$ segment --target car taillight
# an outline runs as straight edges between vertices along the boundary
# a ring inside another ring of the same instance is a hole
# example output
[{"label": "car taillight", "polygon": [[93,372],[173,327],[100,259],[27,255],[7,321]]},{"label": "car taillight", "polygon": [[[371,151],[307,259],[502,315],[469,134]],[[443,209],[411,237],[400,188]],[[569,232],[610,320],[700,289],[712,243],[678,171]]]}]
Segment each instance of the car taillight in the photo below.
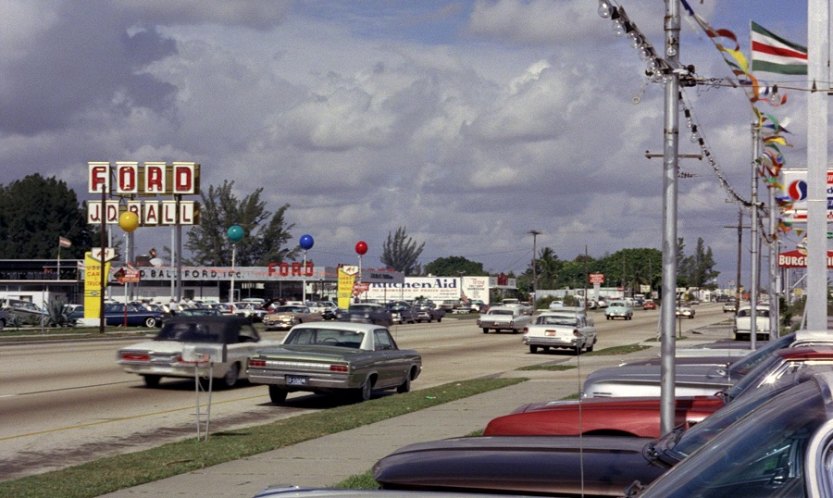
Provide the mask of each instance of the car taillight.
[{"label": "car taillight", "polygon": [[150,361],[150,355],[147,353],[142,353],[126,352],[121,354],[121,359],[125,361]]},{"label": "car taillight", "polygon": [[253,367],[262,368],[266,366],[266,361],[262,359],[249,359],[248,363],[249,367]]},{"label": "car taillight", "polygon": [[349,367],[345,364],[331,364],[329,368],[330,371],[334,372],[345,373],[349,372]]}]

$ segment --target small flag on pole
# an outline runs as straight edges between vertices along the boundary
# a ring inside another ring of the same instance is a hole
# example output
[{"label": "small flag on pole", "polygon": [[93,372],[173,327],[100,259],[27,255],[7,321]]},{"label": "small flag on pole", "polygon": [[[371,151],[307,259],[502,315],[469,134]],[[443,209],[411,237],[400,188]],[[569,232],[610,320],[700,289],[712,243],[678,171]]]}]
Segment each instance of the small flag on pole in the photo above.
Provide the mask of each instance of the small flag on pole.
[{"label": "small flag on pole", "polygon": [[795,75],[807,75],[807,47],[794,43],[776,35],[754,22],[751,22],[750,36],[751,42],[752,72],[764,72]]},{"label": "small flag on pole", "polygon": [[72,245],[71,241],[67,238],[60,236],[59,237],[59,246],[63,248],[70,248]]}]

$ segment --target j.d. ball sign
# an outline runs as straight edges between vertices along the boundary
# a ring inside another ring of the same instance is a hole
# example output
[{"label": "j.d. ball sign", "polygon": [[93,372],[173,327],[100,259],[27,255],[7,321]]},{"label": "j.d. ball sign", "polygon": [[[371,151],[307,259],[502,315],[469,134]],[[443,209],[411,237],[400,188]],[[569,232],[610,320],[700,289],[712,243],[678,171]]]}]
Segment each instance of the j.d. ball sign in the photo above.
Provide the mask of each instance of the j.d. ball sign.
[{"label": "j.d. ball sign", "polygon": [[[199,179],[200,165],[192,162],[149,162],[141,163],[124,161],[113,164],[106,162],[88,162],[88,191],[92,194],[113,195],[128,199],[124,201],[108,199],[87,201],[88,223],[93,224],[118,224],[120,212],[125,209],[137,214],[142,225],[190,225],[198,223],[198,204],[194,201],[181,200],[181,195],[199,195]],[[135,198],[170,196],[168,200],[145,199],[139,200]]]}]

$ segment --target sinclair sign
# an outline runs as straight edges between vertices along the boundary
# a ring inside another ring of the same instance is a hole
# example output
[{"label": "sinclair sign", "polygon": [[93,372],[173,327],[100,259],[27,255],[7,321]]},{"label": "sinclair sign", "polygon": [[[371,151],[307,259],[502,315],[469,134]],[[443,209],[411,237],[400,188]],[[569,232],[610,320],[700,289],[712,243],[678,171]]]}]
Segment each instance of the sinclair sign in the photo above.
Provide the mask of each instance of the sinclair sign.
[{"label": "sinclair sign", "polygon": [[[200,165],[192,162],[174,162],[170,164],[162,162],[147,162],[143,163],[123,161],[112,164],[108,162],[88,162],[88,190],[90,194],[115,195],[129,198],[126,202],[108,199],[87,201],[87,218],[89,224],[118,224],[120,212],[124,209],[136,213],[142,226],[165,225],[192,225],[198,223],[198,204],[194,201],[181,200],[181,195],[199,195],[199,181]],[[171,196],[166,200],[157,200],[155,196]],[[152,199],[136,199],[148,196]]]},{"label": "sinclair sign", "polygon": [[[807,200],[808,194],[807,169],[782,169],[783,189],[782,194],[792,202],[792,208],[784,211],[785,221],[792,222],[807,223]],[[826,188],[827,222],[833,222],[833,170],[828,169],[826,176]]]}]

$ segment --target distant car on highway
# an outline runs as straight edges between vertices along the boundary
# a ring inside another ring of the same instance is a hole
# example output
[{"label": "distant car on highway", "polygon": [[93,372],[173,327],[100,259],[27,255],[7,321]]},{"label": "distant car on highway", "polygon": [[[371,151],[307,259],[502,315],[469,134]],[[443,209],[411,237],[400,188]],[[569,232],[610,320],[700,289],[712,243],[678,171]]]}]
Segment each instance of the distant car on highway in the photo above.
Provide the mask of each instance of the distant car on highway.
[{"label": "distant car on highway", "polygon": [[723,302],[722,306],[722,310],[724,313],[731,312],[737,312],[737,301],[733,298],[729,298]]},{"label": "distant car on highway", "polygon": [[301,305],[291,305],[287,304],[276,307],[273,312],[267,313],[262,320],[265,330],[269,330],[280,329],[287,330],[296,325],[303,323],[319,321],[323,320],[323,315],[318,312],[312,311],[309,307]]},{"label": "distant car on highway", "polygon": [[657,306],[656,302],[650,299],[648,299],[643,302],[642,306],[643,310],[656,310]]},{"label": "distant car on highway", "polygon": [[491,330],[498,332],[506,330],[516,333],[521,332],[528,326],[531,321],[530,314],[525,313],[523,308],[518,305],[511,305],[509,306],[498,306],[490,307],[486,313],[481,313],[477,321],[477,326],[482,329],[483,333],[487,333]]},{"label": "distant car on highway", "polygon": [[386,309],[384,305],[373,303],[356,303],[349,305],[348,310],[339,310],[336,315],[336,321],[342,321],[360,323],[369,323],[378,325],[389,326],[393,324],[393,320],[390,311]]},{"label": "distant car on highway", "polygon": [[524,334],[523,341],[529,348],[530,353],[536,353],[539,348],[547,352],[550,348],[559,349],[567,349],[579,354],[584,351],[592,352],[597,341],[597,332],[592,318],[588,316],[582,308],[572,308],[566,307],[556,311],[545,311],[535,317],[534,321],[524,328]]},{"label": "distant car on highway", "polygon": [[605,310],[605,316],[607,320],[613,320],[611,319],[621,318],[625,320],[631,320],[633,316],[633,306],[624,300],[615,300],[610,303]]},{"label": "distant car on highway", "polygon": [[675,310],[675,316],[679,318],[684,318],[693,319],[695,316],[695,310],[691,306],[685,305],[678,305]]}]

